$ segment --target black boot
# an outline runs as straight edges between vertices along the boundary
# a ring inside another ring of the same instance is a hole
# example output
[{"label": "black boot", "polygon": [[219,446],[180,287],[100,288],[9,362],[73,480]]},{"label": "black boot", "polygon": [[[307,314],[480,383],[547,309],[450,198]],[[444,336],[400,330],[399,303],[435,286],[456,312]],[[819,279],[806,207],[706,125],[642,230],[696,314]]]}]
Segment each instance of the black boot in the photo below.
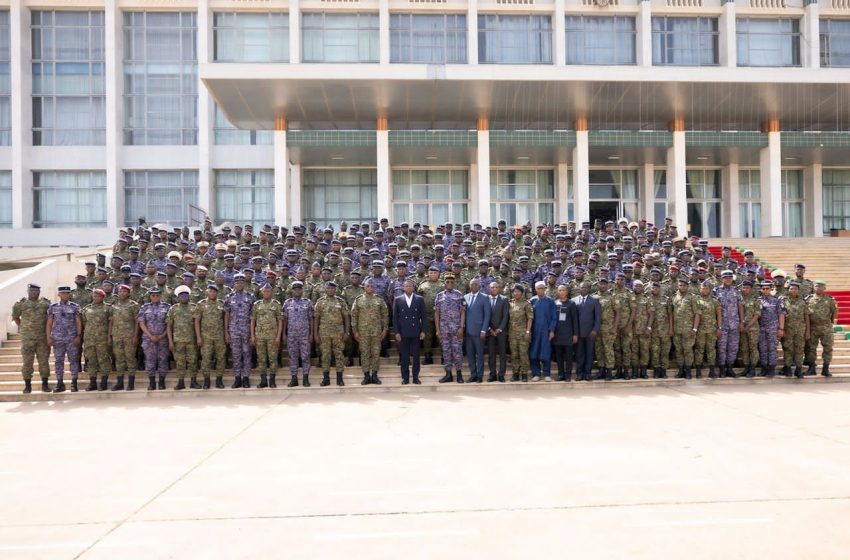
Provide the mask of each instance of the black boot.
[{"label": "black boot", "polygon": [[149,391],[157,390],[156,389],[156,380],[155,376],[149,376],[149,385],[147,389]]},{"label": "black boot", "polygon": [[802,367],[798,366],[799,367],[796,367],[794,372],[794,376],[801,379],[803,378],[803,372]]},{"label": "black boot", "polygon": [[126,390],[129,391],[133,391],[135,388],[135,375],[129,375],[128,378],[128,382]]},{"label": "black boot", "polygon": [[258,385],[257,386],[258,389],[267,388],[268,386],[267,375],[265,374],[261,374],[260,377],[260,381]]},{"label": "black boot", "polygon": [[445,375],[441,378],[440,378],[438,382],[441,383],[453,382],[453,377],[451,372],[450,371],[446,371]]},{"label": "black boot", "polygon": [[378,376],[378,372],[374,371],[371,375],[371,384],[377,385],[381,385],[382,383]]},{"label": "black boot", "polygon": [[348,357],[346,361],[346,367],[351,367],[355,364],[354,363],[353,357]]},{"label": "black boot", "polygon": [[524,382],[528,382],[529,376],[528,374],[521,374],[521,381]]},{"label": "black boot", "polygon": [[805,373],[806,376],[814,376],[816,373],[816,365],[813,363],[808,366],[808,367]]},{"label": "black boot", "polygon": [[832,375],[829,371],[829,363],[824,363],[822,367],[822,371],[821,372],[822,376],[827,377],[831,377]]},{"label": "black boot", "polygon": [[297,387],[299,385],[298,380],[297,374],[293,375],[291,375],[291,379],[287,386],[291,388],[293,387]]},{"label": "black boot", "polygon": [[516,373],[513,373],[510,379],[511,382],[518,382],[520,379],[520,375]]},{"label": "black boot", "polygon": [[96,376],[90,376],[90,382],[88,386],[86,387],[85,391],[89,392],[97,390],[97,380]]},{"label": "black boot", "polygon": [[216,376],[215,388],[219,389],[224,389],[225,387],[223,381],[223,376],[219,375],[220,376]]},{"label": "black boot", "polygon": [[604,377],[605,381],[610,381],[612,380],[612,376],[611,369],[607,367],[603,369]]},{"label": "black boot", "polygon": [[124,376],[122,375],[118,375],[120,376],[117,376],[116,384],[113,386],[112,391],[117,391],[124,390]]},{"label": "black boot", "polygon": [[343,373],[341,372],[337,372],[336,377],[336,382],[337,386],[344,386]]},{"label": "black boot", "polygon": [[729,365],[728,367],[727,365],[727,376],[733,378],[737,378],[739,374],[735,371],[733,366]]},{"label": "black boot", "polygon": [[413,384],[420,385],[421,385],[421,381],[419,376],[418,374],[414,374],[412,380]]},{"label": "black boot", "polygon": [[751,378],[755,377],[756,373],[755,366],[754,368],[751,364],[750,366],[748,366],[745,373],[746,377]]},{"label": "black boot", "polygon": [[701,379],[702,377],[702,367],[700,366],[699,365],[696,369],[696,373],[695,377],[698,379]]},{"label": "black boot", "polygon": [[330,379],[330,373],[328,372],[323,372],[323,378],[320,384],[321,387],[329,386],[331,382]]},{"label": "black boot", "polygon": [[634,372],[634,368],[631,369],[627,368],[623,368],[623,378],[626,380],[631,380],[634,376],[635,378]]},{"label": "black boot", "polygon": [[23,390],[23,394],[27,394],[31,393],[32,389],[31,384],[31,380],[24,380],[25,382],[25,387]]},{"label": "black boot", "polygon": [[231,386],[232,389],[242,388],[242,380],[241,376],[237,374],[238,375],[235,375],[233,384]]},{"label": "black boot", "polygon": [[249,377],[246,376],[242,378],[242,388],[250,388],[250,381]]},{"label": "black boot", "polygon": [[678,371],[676,377],[677,379],[681,379],[685,377],[685,368],[682,366],[681,365],[678,369]]},{"label": "black boot", "polygon": [[53,393],[60,393],[65,391],[66,389],[64,382],[65,381],[59,381],[58,380],[53,390]]},{"label": "black boot", "polygon": [[275,388],[277,387],[276,382],[276,374],[272,373],[273,374],[269,374],[269,379],[268,384],[269,388]]},{"label": "black boot", "polygon": [[790,366],[786,365],[784,366],[783,367],[782,372],[785,377],[790,377],[791,375],[791,370]]},{"label": "black boot", "polygon": [[205,390],[209,390],[211,386],[211,382],[210,377],[205,377],[203,383],[203,387],[201,387]]},{"label": "black boot", "polygon": [[684,369],[684,378],[689,380],[692,379],[691,367],[687,366]]},{"label": "black boot", "polygon": [[78,382],[76,379],[72,379],[71,384],[71,392],[78,392]]},{"label": "black boot", "polygon": [[457,383],[462,384],[464,383],[464,381],[461,370],[456,372],[456,377]]},{"label": "black boot", "polygon": [[648,379],[648,368],[646,367],[642,367],[639,372],[641,379]]},{"label": "black boot", "polygon": [[[491,373],[488,377],[487,382],[489,383],[498,381],[497,380],[497,376],[495,373]],[[559,381],[563,381],[562,376],[559,376]]]},{"label": "black boot", "polygon": [[190,379],[190,388],[193,389],[201,389],[201,385],[198,384],[196,376],[192,376]]},{"label": "black boot", "polygon": [[775,366],[767,366],[766,369],[766,376],[771,378],[774,377],[775,373]]},{"label": "black boot", "polygon": [[166,387],[165,386],[165,375],[159,375],[159,379],[158,388],[163,391]]},{"label": "black boot", "polygon": [[43,378],[41,382],[41,391],[44,392],[50,392],[50,389],[48,379]]},{"label": "black boot", "polygon": [[100,391],[106,391],[108,387],[108,376],[101,376],[100,385],[98,389]]},{"label": "black boot", "polygon": [[185,387],[184,378],[180,377],[182,378],[179,378],[177,383],[174,388],[174,390],[181,390],[185,389]]},{"label": "black boot", "polygon": [[429,352],[425,354],[425,357],[423,363],[425,365],[429,365],[433,364],[433,358],[432,353]]},{"label": "black boot", "polygon": [[364,377],[362,381],[361,380],[361,385],[367,385],[371,384],[371,376],[370,372],[364,372]]},{"label": "black boot", "polygon": [[305,387],[309,387],[312,385],[311,384],[309,380],[309,375],[307,374],[303,374],[302,381],[302,385]]},{"label": "black boot", "polygon": [[714,366],[710,366],[709,369],[709,375],[708,373],[709,378],[716,378],[715,368]]},{"label": "black boot", "polygon": [[504,383],[505,381],[505,376],[500,374],[497,377],[498,382]]}]

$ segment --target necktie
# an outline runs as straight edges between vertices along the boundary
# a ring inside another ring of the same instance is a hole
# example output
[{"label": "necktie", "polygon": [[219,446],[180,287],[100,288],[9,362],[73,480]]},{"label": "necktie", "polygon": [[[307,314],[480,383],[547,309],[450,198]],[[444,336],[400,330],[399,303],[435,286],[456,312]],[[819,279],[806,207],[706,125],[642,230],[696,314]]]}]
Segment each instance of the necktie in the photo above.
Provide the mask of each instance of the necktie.
[{"label": "necktie", "polygon": [[495,297],[491,297],[491,309],[494,308],[496,302],[496,298]]},{"label": "necktie", "polygon": [[476,300],[477,294],[478,293],[474,293],[472,298],[471,300],[470,307],[474,306]]}]

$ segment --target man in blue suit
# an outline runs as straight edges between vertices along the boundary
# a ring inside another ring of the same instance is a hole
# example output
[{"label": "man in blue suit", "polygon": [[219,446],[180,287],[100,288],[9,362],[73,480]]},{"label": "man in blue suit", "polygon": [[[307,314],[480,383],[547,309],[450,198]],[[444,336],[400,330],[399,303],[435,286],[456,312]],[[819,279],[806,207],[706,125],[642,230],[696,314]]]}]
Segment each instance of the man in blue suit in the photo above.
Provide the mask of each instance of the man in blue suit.
[{"label": "man in blue suit", "polygon": [[582,282],[580,286],[580,295],[572,299],[577,308],[578,323],[577,364],[577,381],[591,381],[591,370],[594,358],[594,350],[595,340],[601,326],[602,312],[599,302],[589,294],[590,286],[589,282]]},{"label": "man in blue suit", "polygon": [[465,329],[466,349],[470,370],[470,382],[483,383],[484,353],[484,344],[489,326],[491,309],[488,297],[480,292],[480,281],[474,277],[470,282],[469,287],[470,292],[464,296],[466,303],[466,320]]},{"label": "man in blue suit", "polygon": [[420,341],[424,339],[427,323],[427,317],[425,307],[424,298],[414,293],[414,284],[412,280],[406,280],[403,287],[404,293],[393,300],[393,324],[400,357],[402,384],[405,385],[409,383],[411,357],[413,362],[413,384],[421,384],[419,377],[420,369]]}]

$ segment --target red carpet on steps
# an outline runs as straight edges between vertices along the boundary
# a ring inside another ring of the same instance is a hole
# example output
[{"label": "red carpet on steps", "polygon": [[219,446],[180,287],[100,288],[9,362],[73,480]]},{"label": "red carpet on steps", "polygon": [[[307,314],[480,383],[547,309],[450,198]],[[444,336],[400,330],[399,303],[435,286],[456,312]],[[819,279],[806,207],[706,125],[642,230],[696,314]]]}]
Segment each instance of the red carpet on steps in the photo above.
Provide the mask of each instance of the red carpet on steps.
[{"label": "red carpet on steps", "polygon": [[[733,247],[732,248],[730,255],[733,258],[741,265],[745,262],[745,257],[737,248]],[[722,246],[709,246],[707,249],[716,260],[722,257]],[[771,270],[765,269],[765,278],[769,280],[772,279]],[[758,259],[758,255],[756,254],[756,259]]]}]

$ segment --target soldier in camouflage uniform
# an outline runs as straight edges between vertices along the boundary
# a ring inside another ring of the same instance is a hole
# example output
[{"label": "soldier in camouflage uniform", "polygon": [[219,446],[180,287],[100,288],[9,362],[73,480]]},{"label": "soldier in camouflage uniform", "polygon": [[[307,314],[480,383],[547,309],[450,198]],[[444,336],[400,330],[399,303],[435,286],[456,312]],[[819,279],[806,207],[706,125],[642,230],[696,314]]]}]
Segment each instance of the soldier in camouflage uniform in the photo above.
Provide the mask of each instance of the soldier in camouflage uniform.
[{"label": "soldier in camouflage uniform", "polygon": [[40,285],[30,283],[27,287],[27,297],[21,299],[13,305],[12,318],[16,324],[22,341],[21,351],[23,364],[21,373],[25,383],[24,393],[30,393],[34,358],[37,358],[42,385],[42,392],[49,392],[49,360],[50,348],[47,342],[46,330],[47,312],[50,305],[49,300],[40,296]]},{"label": "soldier in camouflage uniform", "polygon": [[[150,303],[146,303],[140,308],[137,322],[143,334],[142,345],[145,357],[145,367],[149,380],[148,390],[165,389],[165,379],[168,369],[169,354],[166,327],[166,319],[169,305],[161,301],[162,289],[158,287],[154,287],[149,291]],[[158,374],[159,383],[155,382]]]},{"label": "soldier in camouflage uniform", "polygon": [[320,353],[323,376],[321,386],[330,386],[330,375],[331,359],[333,358],[336,369],[336,385],[344,386],[343,374],[344,366],[343,348],[350,331],[350,318],[349,307],[343,298],[336,295],[337,285],[333,280],[326,283],[326,295],[320,298],[315,305],[314,316],[313,335],[315,344],[320,347]]},{"label": "soldier in camouflage uniform", "polygon": [[116,385],[111,389],[115,391],[124,390],[124,375],[128,376],[127,390],[131,392],[134,388],[136,365],[136,351],[138,344],[139,330],[136,319],[140,308],[138,303],[131,298],[131,290],[129,286],[121,284],[118,289],[118,299],[112,304],[112,325],[111,338],[117,376]]},{"label": "soldier in camouflage uniform", "polygon": [[678,291],[672,301],[674,325],[674,343],[678,368],[677,378],[691,379],[691,368],[694,362],[694,349],[695,339],[698,332],[701,319],[701,307],[695,296],[689,292],[689,281],[685,278],[679,278],[678,283]]},{"label": "soldier in camouflage uniform", "polygon": [[291,379],[288,387],[298,387],[298,379],[299,359],[303,370],[303,387],[310,387],[309,375],[310,367],[310,350],[311,332],[313,320],[313,306],[311,301],[302,297],[303,285],[300,281],[292,282],[292,297],[286,300],[283,305],[283,324],[287,342]]},{"label": "soldier in camouflage uniform", "polygon": [[234,382],[230,388],[251,388],[249,379],[251,363],[250,326],[251,312],[254,301],[253,296],[246,291],[247,280],[243,273],[234,274],[234,281],[235,291],[228,296],[224,303],[225,317],[225,340],[230,345],[233,359]]},{"label": "soldier in camouflage uniform", "polygon": [[696,367],[696,378],[702,378],[702,366],[708,362],[709,368],[709,377],[716,378],[715,366],[717,359],[716,348],[722,322],[722,313],[720,301],[711,295],[712,283],[707,281],[703,281],[698,300],[702,310],[700,324],[695,340],[694,349],[694,363]]},{"label": "soldier in camouflage uniform", "polygon": [[202,300],[196,305],[194,321],[197,344],[201,352],[201,368],[204,378],[203,389],[210,389],[211,370],[216,372],[216,388],[224,389],[223,378],[227,348],[224,335],[224,305],[218,297],[219,289],[217,285],[213,283],[208,285],[206,298]]},{"label": "soldier in camouflage uniform", "polygon": [[672,305],[670,300],[661,293],[661,284],[658,280],[651,283],[650,308],[653,317],[651,323],[651,354],[650,361],[653,368],[653,378],[667,378],[666,370],[669,366],[669,358],[673,333]]},{"label": "soldier in camouflage uniform", "polygon": [[452,369],[457,373],[457,383],[463,383],[462,371],[463,355],[463,328],[465,320],[465,301],[462,293],[454,288],[455,278],[453,274],[447,273],[444,279],[445,289],[437,294],[434,301],[434,319],[441,347],[445,374],[439,381],[440,383],[453,382]]},{"label": "soldier in camouflage uniform", "polygon": [[806,301],[809,313],[811,328],[811,337],[808,351],[807,360],[810,365],[808,373],[814,376],[815,370],[816,355],[818,344],[822,345],[822,375],[826,377],[832,376],[829,370],[832,355],[834,335],[833,328],[838,313],[837,304],[832,296],[825,293],[826,283],[818,279],[815,283],[815,292]]},{"label": "soldier in camouflage uniform", "polygon": [[251,333],[252,345],[256,348],[259,368],[261,375],[258,388],[265,388],[270,386],[269,381],[276,387],[276,372],[278,365],[277,359],[283,330],[282,315],[282,305],[272,297],[273,293],[273,286],[267,282],[261,289],[262,299],[257,301],[253,304],[251,323]]},{"label": "soldier in camouflage uniform", "polygon": [[433,364],[432,348],[435,331],[435,301],[437,294],[443,290],[443,286],[439,279],[440,272],[438,267],[432,265],[428,271],[428,279],[419,285],[417,291],[423,297],[425,304],[427,324],[425,326],[425,337],[423,341],[424,365]]},{"label": "soldier in camouflage uniform", "polygon": [[748,377],[756,377],[756,368],[760,361],[758,344],[760,335],[759,320],[761,316],[761,301],[753,292],[753,282],[749,280],[744,280],[741,285],[742,301],[742,326],[739,345],[739,352],[745,369],[744,374]]},{"label": "soldier in camouflage uniform", "polygon": [[634,323],[634,315],[635,311],[634,302],[635,296],[625,287],[626,277],[623,272],[617,272],[615,286],[612,295],[615,309],[619,315],[619,321],[614,342],[615,361],[617,370],[615,378],[631,379],[632,374],[629,370],[631,355],[632,327]]},{"label": "soldier in camouflage uniform", "polygon": [[798,378],[803,379],[802,365],[804,360],[805,340],[810,338],[810,319],[807,304],[799,293],[800,284],[796,281],[791,281],[789,285],[789,292],[787,297],[782,298],[782,303],[786,314],[785,323],[785,335],[782,340],[783,356],[783,374],[787,377],[791,376],[791,365],[795,368],[793,374]]},{"label": "soldier in camouflage uniform", "polygon": [[92,293],[86,286],[86,275],[78,274],[75,278],[75,282],[76,288],[71,291],[71,301],[78,304],[82,308],[84,308],[92,302]]},{"label": "soldier in camouflage uniform", "polygon": [[764,281],[760,283],[761,295],[760,299],[762,307],[760,322],[759,351],[762,367],[762,375],[773,377],[775,373],[775,367],[778,360],[778,347],[779,341],[784,335],[784,327],[785,313],[781,300],[772,294],[772,285],[770,281]]},{"label": "soldier in camouflage uniform", "polygon": [[380,347],[381,341],[386,335],[388,320],[388,310],[384,299],[376,294],[376,280],[370,277],[366,281],[364,294],[355,300],[351,314],[353,335],[359,344],[361,353],[360,358],[364,376],[361,385],[381,384],[378,374],[380,365]]},{"label": "soldier in camouflage uniform", "polygon": [[609,280],[604,276],[600,276],[597,282],[598,293],[594,295],[601,307],[601,322],[600,331],[595,342],[595,353],[600,370],[600,376],[607,380],[612,380],[612,371],[616,363],[614,345],[617,334],[617,327],[621,320],[618,306],[608,290]]},{"label": "soldier in camouflage uniform", "polygon": [[531,329],[534,318],[534,312],[532,306],[525,297],[525,290],[522,284],[518,283],[513,286],[511,301],[509,301],[508,316],[508,344],[510,349],[512,374],[510,382],[527,381],[530,370],[529,346],[531,339]]},{"label": "soldier in camouflage uniform", "polygon": [[185,377],[188,373],[190,377],[190,389],[201,389],[197,382],[197,356],[198,352],[196,343],[194,327],[195,304],[191,303],[191,289],[186,286],[178,286],[175,291],[178,303],[172,306],[167,312],[167,331],[169,347],[173,355],[178,378],[175,390],[185,390]]},{"label": "soldier in camouflage uniform", "polygon": [[82,331],[81,310],[78,305],[70,301],[71,288],[66,286],[60,286],[58,290],[60,301],[50,305],[47,311],[47,321],[46,330],[48,334],[47,342],[54,350],[54,365],[57,383],[53,393],[60,393],[65,390],[64,379],[64,362],[67,355],[72,379],[71,392],[78,391],[77,380],[79,372],[78,361],[80,342],[80,336]]},{"label": "soldier in camouflage uniform", "polygon": [[[342,292],[342,296],[348,306],[349,314],[352,309],[355,300],[366,291],[361,284],[361,273],[355,270],[350,273],[350,283]],[[359,346],[353,336],[349,336],[345,345],[345,354],[347,357],[346,366],[353,366],[353,362],[354,356],[359,356]]]},{"label": "soldier in camouflage uniform", "polygon": [[644,294],[644,283],[640,280],[635,280],[633,285],[634,289],[634,298],[633,302],[634,312],[633,335],[630,349],[631,357],[632,377],[646,379],[648,378],[647,369],[650,359],[650,355],[652,335],[652,324],[654,317],[651,300],[648,294]]},{"label": "soldier in camouflage uniform", "polygon": [[[105,292],[101,289],[96,289],[92,291],[93,302],[83,309],[81,315],[83,330],[83,349],[86,359],[86,369],[89,373],[90,383],[86,391],[98,390],[103,391],[107,390],[108,378],[112,365],[109,347],[109,338],[111,330],[111,323],[112,307],[104,303]],[[98,388],[97,379],[100,375],[100,385]]]},{"label": "soldier in camouflage uniform", "polygon": [[733,282],[734,275],[731,270],[723,270],[721,274],[721,286],[714,288],[714,295],[720,303],[722,321],[720,327],[720,334],[718,342],[718,355],[719,377],[736,377],[733,367],[734,362],[737,357],[743,323],[743,301],[742,296]]}]

